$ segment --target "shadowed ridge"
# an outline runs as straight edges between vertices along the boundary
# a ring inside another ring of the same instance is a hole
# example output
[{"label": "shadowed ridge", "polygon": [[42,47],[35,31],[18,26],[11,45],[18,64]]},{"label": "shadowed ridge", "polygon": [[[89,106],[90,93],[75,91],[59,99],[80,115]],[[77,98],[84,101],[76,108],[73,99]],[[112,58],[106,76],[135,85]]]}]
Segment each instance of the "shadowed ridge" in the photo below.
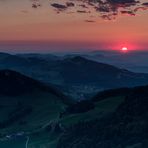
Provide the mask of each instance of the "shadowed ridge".
[{"label": "shadowed ridge", "polygon": [[11,96],[17,96],[29,93],[41,91],[50,93],[56,96],[61,98],[64,102],[68,103],[69,102],[66,96],[54,87],[50,86],[48,86],[42,83],[27,76],[21,74],[21,73],[14,71],[6,69],[4,70],[0,70],[0,95]]}]

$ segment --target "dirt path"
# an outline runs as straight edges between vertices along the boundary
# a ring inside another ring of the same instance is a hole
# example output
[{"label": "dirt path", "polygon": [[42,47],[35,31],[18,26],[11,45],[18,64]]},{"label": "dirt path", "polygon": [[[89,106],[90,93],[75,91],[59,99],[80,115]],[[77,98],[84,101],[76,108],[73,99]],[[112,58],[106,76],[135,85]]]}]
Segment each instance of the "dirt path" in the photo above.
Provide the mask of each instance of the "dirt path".
[{"label": "dirt path", "polygon": [[28,136],[27,135],[26,145],[25,143],[25,148],[28,148],[28,145],[30,137]]}]

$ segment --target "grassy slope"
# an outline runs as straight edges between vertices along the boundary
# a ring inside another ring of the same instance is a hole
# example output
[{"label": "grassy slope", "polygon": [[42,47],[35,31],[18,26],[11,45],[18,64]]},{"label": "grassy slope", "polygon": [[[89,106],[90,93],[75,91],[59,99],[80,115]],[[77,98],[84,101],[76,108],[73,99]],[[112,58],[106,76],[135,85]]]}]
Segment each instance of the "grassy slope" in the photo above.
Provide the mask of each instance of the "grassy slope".
[{"label": "grassy slope", "polygon": [[95,107],[94,109],[84,113],[75,114],[67,116],[61,119],[61,123],[62,123],[67,126],[72,125],[70,124],[74,124],[80,121],[86,121],[102,117],[103,116],[108,113],[113,112],[116,108],[123,100],[124,97],[114,97],[112,98],[108,98],[106,99],[95,103]]},{"label": "grassy slope", "polygon": [[[58,117],[60,112],[64,109],[65,104],[61,101],[55,96],[48,93],[47,93],[37,92],[39,93],[34,93],[30,95],[26,95],[17,97],[1,97],[1,105],[5,107],[1,108],[0,116],[1,116],[0,120],[3,121],[3,119],[6,119],[9,113],[11,113],[16,106],[17,101],[21,100],[21,104],[22,102],[24,106],[31,105],[33,108],[33,110],[31,114],[24,118],[22,119],[27,122],[27,124],[23,126],[19,126],[17,122],[8,128],[4,129],[0,129],[1,133],[8,133],[8,131],[12,133],[12,132],[21,131],[19,130],[27,131],[31,129],[33,130],[34,129],[45,124],[51,120],[52,120]],[[9,100],[13,100],[12,102]]]},{"label": "grassy slope", "polygon": [[[8,114],[12,112],[15,108],[17,103],[17,101],[21,100],[22,104],[28,106],[26,105],[31,105],[33,108],[33,112],[29,115],[22,119],[25,121],[28,123],[24,125],[19,125],[19,121],[18,121],[11,126],[7,128],[3,129],[0,129],[0,133],[8,135],[14,133],[20,132],[21,131],[32,132],[37,130],[37,129],[41,130],[41,128],[50,122],[58,118],[59,117],[59,113],[63,111],[64,107],[66,106],[63,102],[59,100],[59,98],[49,93],[48,93],[39,92],[31,94],[17,97],[0,97],[1,103],[0,105],[4,107],[1,108],[0,115],[1,116],[0,121],[1,121],[5,120],[8,116]],[[12,140],[4,141],[0,140],[0,147],[3,148],[10,148],[10,146],[16,148],[23,148],[26,141],[25,139],[16,140]],[[47,138],[48,138],[48,136],[44,137]],[[43,140],[44,142],[44,138],[43,136]]]},{"label": "grassy slope", "polygon": [[25,148],[25,144],[26,140],[24,137],[24,139],[14,140],[4,141],[0,141],[0,147],[3,148]]},{"label": "grassy slope", "polygon": [[[81,121],[86,121],[98,118],[100,118],[106,114],[109,113],[113,112],[119,104],[123,101],[124,97],[115,97],[113,98],[109,98],[96,103],[96,105],[95,109],[89,111],[85,113],[75,114],[66,116],[59,120],[64,126],[68,126],[72,125]],[[46,148],[50,147],[51,148],[56,148],[56,146],[58,139],[61,136],[59,135],[55,136],[55,137],[52,135],[45,136],[45,134],[39,137],[41,138],[37,137],[41,140],[34,139],[30,140],[30,143],[29,148],[38,148],[35,146],[40,146],[41,148],[45,147]]]},{"label": "grassy slope", "polygon": [[[24,96],[23,100],[26,102],[23,102],[27,104],[29,103],[34,104],[34,108],[36,108],[36,110],[34,110],[32,114],[25,119],[29,122],[27,126],[25,124],[25,127],[21,126],[19,128],[18,124],[12,128],[2,130],[3,132],[12,131],[18,131],[22,130],[31,131],[36,130],[34,129],[39,128],[44,125],[45,125],[51,121],[57,120],[59,116],[59,112],[60,112],[64,109],[65,105],[57,99],[55,102],[55,98],[49,94],[45,94],[39,93],[37,94],[32,94],[32,96]],[[87,121],[93,119],[102,117],[102,116],[115,110],[118,105],[123,101],[124,97],[112,97],[114,98],[109,98],[95,103],[96,108],[87,112],[78,114],[68,115],[58,120],[61,123],[65,126],[69,126],[73,124],[77,123],[81,121]],[[52,148],[56,148],[57,141],[60,136],[60,134],[56,135],[51,134],[47,132],[44,131],[46,130],[41,130],[38,135],[30,135],[30,139],[28,144],[28,148],[48,148],[48,147]],[[17,148],[23,148],[24,145],[24,141],[22,140],[18,140],[18,142],[13,143],[14,147]],[[6,144],[10,143],[8,142],[9,143],[0,142],[0,147],[3,148],[7,148]],[[23,146],[20,146],[20,142],[23,145]],[[35,99],[29,99],[30,97]],[[35,100],[32,103],[31,100]],[[16,98],[19,99],[21,98]]]},{"label": "grassy slope", "polygon": [[[87,112],[78,114],[68,115],[60,119],[59,118],[59,122],[63,124],[64,126],[68,126],[72,125],[81,121],[86,121],[98,118],[100,118],[106,114],[109,113],[113,112],[119,104],[123,101],[124,97],[115,97],[113,98],[109,98],[96,103],[95,105],[96,105],[95,109],[91,110]],[[45,148],[56,148],[56,145],[60,136],[60,134],[58,135],[49,134],[44,132],[43,133],[42,135],[41,132],[39,136],[33,136],[30,138],[30,142],[28,146],[28,148],[38,148],[36,147]]]}]

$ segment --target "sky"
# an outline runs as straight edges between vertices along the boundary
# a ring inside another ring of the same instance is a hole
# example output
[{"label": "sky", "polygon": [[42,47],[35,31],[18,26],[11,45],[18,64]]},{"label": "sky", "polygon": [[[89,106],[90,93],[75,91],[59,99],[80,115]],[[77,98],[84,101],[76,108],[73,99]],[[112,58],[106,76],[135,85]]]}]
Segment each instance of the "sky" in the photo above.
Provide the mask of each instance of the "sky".
[{"label": "sky", "polygon": [[119,15],[116,19],[110,20],[105,20],[101,18],[99,13],[93,12],[91,15],[91,17],[84,13],[65,13],[67,12],[58,13],[51,7],[48,0],[41,0],[42,7],[36,9],[32,8],[30,0],[0,0],[0,51],[21,51],[19,52],[27,51],[32,51],[69,50],[85,50],[113,49],[117,50],[125,46],[132,50],[137,50],[148,49],[148,18],[147,20],[148,11],[139,11],[136,16]]}]

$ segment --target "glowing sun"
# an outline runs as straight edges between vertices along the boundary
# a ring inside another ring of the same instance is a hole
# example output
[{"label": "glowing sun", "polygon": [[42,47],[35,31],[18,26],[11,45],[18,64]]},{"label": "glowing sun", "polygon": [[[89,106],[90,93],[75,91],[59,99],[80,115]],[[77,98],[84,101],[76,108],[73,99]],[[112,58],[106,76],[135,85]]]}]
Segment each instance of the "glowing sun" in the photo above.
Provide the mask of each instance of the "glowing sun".
[{"label": "glowing sun", "polygon": [[122,47],[121,50],[125,52],[126,51],[128,51],[128,48],[126,47]]}]

